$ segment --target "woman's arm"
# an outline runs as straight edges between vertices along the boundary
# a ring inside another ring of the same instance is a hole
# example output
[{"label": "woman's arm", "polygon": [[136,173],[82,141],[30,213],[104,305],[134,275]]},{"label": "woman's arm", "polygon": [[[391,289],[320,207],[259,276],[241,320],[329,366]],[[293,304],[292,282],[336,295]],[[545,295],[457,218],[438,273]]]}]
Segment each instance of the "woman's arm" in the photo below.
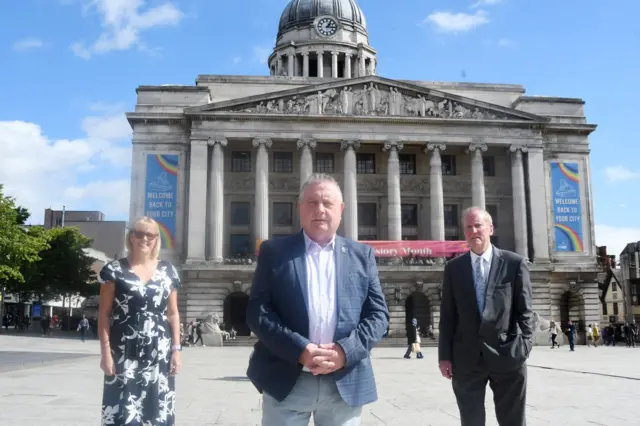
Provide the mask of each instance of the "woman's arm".
[{"label": "woman's arm", "polygon": [[98,315],[98,335],[100,342],[100,347],[102,356],[111,355],[110,348],[109,336],[110,332],[110,322],[113,302],[115,291],[115,283],[112,281],[108,281],[100,286],[99,312]]},{"label": "woman's arm", "polygon": [[167,316],[171,332],[172,345],[180,345],[180,321],[177,302],[177,290],[173,289],[170,294],[168,300],[167,312]]}]

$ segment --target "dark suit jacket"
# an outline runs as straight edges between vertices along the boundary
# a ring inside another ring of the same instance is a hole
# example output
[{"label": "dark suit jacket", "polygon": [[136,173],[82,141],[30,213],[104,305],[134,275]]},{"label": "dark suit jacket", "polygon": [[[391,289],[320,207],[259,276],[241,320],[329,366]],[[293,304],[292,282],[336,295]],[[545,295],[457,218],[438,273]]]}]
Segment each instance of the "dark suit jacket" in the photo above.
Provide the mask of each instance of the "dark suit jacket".
[{"label": "dark suit jacket", "polygon": [[521,256],[511,252],[492,247],[493,255],[487,284],[484,313],[480,316],[477,305],[470,252],[458,257],[448,262],[445,267],[440,316],[439,360],[452,361],[453,374],[469,372],[478,365],[481,353],[489,370],[493,372],[505,372],[517,369],[527,360],[532,347],[533,328],[532,291],[529,270],[525,259]]},{"label": "dark suit jacket", "polygon": [[[279,401],[284,400],[294,386],[302,368],[298,360],[309,341],[309,323],[307,307],[306,249],[303,233],[292,236],[265,241],[261,246],[247,310],[247,323],[259,340],[250,359],[247,375],[261,394],[264,390]],[[369,353],[386,331],[389,319],[388,311],[379,280],[372,248],[359,243],[336,236],[335,240],[337,321],[334,340],[343,348],[346,356],[346,364],[344,368],[331,374],[344,401],[351,406],[359,406],[375,401],[377,394]]]}]

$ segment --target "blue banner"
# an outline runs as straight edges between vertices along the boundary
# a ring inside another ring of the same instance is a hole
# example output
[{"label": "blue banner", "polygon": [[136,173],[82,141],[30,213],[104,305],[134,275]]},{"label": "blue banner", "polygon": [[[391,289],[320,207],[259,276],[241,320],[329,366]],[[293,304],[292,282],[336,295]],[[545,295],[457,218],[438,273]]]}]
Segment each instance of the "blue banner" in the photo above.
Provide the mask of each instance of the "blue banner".
[{"label": "blue banner", "polygon": [[579,164],[572,162],[551,162],[551,177],[553,216],[553,221],[555,237],[555,252],[584,252],[583,235],[583,227],[581,205]]},{"label": "blue banner", "polygon": [[148,154],[147,159],[145,191],[145,215],[157,221],[159,225],[162,242],[163,249],[175,249],[176,245],[176,213],[177,193],[178,155],[154,154]]}]

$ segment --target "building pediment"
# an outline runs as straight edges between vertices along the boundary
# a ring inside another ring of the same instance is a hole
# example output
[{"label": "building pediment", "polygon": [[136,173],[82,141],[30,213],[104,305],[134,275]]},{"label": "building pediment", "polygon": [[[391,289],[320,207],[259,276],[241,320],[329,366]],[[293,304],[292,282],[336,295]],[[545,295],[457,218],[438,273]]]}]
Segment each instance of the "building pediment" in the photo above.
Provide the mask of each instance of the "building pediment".
[{"label": "building pediment", "polygon": [[328,116],[389,117],[403,117],[466,120],[504,120],[546,123],[549,119],[529,113],[457,95],[376,76],[368,76],[359,78],[335,81],[288,90],[215,103],[185,109],[186,115],[238,114]]}]

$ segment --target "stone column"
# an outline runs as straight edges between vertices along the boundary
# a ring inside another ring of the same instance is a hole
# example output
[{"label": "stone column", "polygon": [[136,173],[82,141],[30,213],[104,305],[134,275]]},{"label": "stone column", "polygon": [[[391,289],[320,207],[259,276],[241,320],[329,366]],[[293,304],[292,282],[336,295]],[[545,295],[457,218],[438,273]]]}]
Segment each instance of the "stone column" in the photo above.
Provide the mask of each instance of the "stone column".
[{"label": "stone column", "polygon": [[309,52],[304,52],[302,53],[303,57],[303,77],[309,77]]},{"label": "stone column", "polygon": [[272,140],[264,138],[258,138],[253,140],[253,146],[257,148],[256,163],[256,172],[255,181],[256,185],[255,200],[255,213],[254,217],[255,223],[255,238],[258,240],[264,240],[268,239],[269,233],[269,199],[268,195],[269,187],[269,161],[267,149],[272,146]]},{"label": "stone column", "polygon": [[546,187],[545,166],[542,147],[529,147],[527,156],[528,161],[529,201],[532,231],[533,252],[532,256],[535,262],[549,262],[549,241],[548,214],[547,194]]},{"label": "stone column", "polygon": [[360,147],[360,142],[355,140],[347,140],[342,141],[341,148],[345,151],[344,156],[344,193],[345,203],[344,220],[345,224],[344,228],[346,237],[354,240],[358,240],[358,211],[357,188],[357,173],[356,154],[355,150]]},{"label": "stone column", "polygon": [[332,78],[338,78],[338,52],[331,52],[332,58]]},{"label": "stone column", "polygon": [[387,172],[388,190],[388,240],[395,241],[402,241],[401,201],[400,176],[399,156],[399,152],[403,147],[403,143],[398,141],[386,141],[384,145],[384,151],[388,151],[388,168]]},{"label": "stone column", "polygon": [[425,154],[432,150],[430,161],[430,218],[431,224],[430,228],[431,232],[430,239],[438,241],[445,241],[444,203],[442,177],[442,171],[441,152],[446,149],[446,144],[439,144],[429,143],[424,150]]},{"label": "stone column", "polygon": [[323,56],[324,52],[322,51],[318,51],[317,54],[317,77],[322,78],[324,75],[324,69]]},{"label": "stone column", "polygon": [[207,151],[208,145],[206,140],[191,140],[190,147],[189,195],[188,230],[187,263],[202,262],[205,260],[206,209],[206,202],[203,202],[203,194],[207,194],[207,178],[208,162]]},{"label": "stone column", "polygon": [[520,145],[512,145],[510,148],[511,155],[512,177],[512,191],[514,219],[514,229],[515,251],[526,258],[528,258],[528,237],[527,228],[526,205],[525,184],[523,162],[523,152],[527,152],[527,147]]},{"label": "stone column", "polygon": [[287,75],[291,77],[291,76],[295,76],[294,68],[295,54],[291,53],[289,53],[288,56],[288,73]]},{"label": "stone column", "polygon": [[209,229],[209,253],[210,259],[217,263],[223,262],[223,249],[224,227],[223,217],[224,205],[224,163],[223,148],[227,146],[227,140],[223,138],[215,139],[209,139],[209,146],[212,146],[211,157],[210,189],[209,187],[210,199],[209,204],[211,208],[209,218],[210,218]]},{"label": "stone column", "polygon": [[487,151],[487,144],[470,144],[468,151],[471,157],[472,192],[472,206],[482,208],[480,209],[485,209],[485,196],[484,173],[482,153]]},{"label": "stone column", "polygon": [[366,76],[366,64],[365,60],[367,59],[365,57],[362,53],[359,57],[359,77]]},{"label": "stone column", "polygon": [[345,54],[344,71],[344,77],[347,78],[352,78],[352,74],[351,61],[352,55],[350,54]]},{"label": "stone column", "polygon": [[300,165],[300,189],[302,187],[308,178],[312,175],[313,171],[313,160],[312,151],[316,146],[316,141],[312,139],[301,139],[297,141],[297,147],[301,150]]},{"label": "stone column", "polygon": [[283,68],[283,62],[282,55],[278,55],[277,58],[276,75],[280,76],[281,74],[282,76]]}]

